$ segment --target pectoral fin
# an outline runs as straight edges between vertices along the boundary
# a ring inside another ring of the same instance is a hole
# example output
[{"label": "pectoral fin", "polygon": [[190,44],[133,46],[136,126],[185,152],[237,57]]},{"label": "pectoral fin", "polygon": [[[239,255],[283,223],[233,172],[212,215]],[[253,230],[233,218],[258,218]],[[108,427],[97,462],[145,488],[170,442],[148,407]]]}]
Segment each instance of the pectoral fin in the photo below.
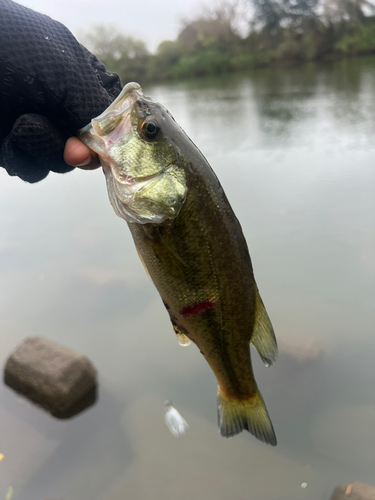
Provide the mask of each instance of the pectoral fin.
[{"label": "pectoral fin", "polygon": [[162,234],[162,230],[154,226],[150,226],[149,228],[145,227],[145,232],[150,239],[150,243],[156,256],[166,273],[170,274],[172,276],[177,276],[181,275],[185,276],[189,269],[189,267],[179,254]]},{"label": "pectoral fin", "polygon": [[138,248],[136,246],[136,250],[139,258],[145,270],[147,275],[151,281],[152,283],[153,281],[151,277],[147,267],[141,254]]},{"label": "pectoral fin", "polygon": [[272,325],[258,291],[256,292],[256,315],[254,329],[251,338],[251,342],[257,351],[263,362],[267,366],[272,364],[277,360],[278,350],[275,335]]}]

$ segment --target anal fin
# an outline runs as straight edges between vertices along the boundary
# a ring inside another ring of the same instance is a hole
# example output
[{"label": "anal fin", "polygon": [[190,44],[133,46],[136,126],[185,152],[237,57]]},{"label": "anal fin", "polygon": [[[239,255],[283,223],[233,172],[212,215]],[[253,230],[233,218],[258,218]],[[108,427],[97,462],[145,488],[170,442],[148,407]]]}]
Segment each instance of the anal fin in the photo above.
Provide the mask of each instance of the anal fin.
[{"label": "anal fin", "polygon": [[253,332],[251,338],[251,342],[257,351],[264,364],[268,366],[272,364],[276,361],[278,353],[277,343],[272,325],[261,298],[257,290],[256,297],[256,314]]}]

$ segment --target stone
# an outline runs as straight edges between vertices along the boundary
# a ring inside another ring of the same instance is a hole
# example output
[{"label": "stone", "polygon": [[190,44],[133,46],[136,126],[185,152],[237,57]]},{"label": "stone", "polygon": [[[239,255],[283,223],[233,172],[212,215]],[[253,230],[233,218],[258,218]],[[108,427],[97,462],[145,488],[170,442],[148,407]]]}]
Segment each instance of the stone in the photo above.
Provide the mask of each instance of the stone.
[{"label": "stone", "polygon": [[375,487],[370,486],[360,482],[354,482],[349,484],[337,486],[333,492],[330,500],[375,500]]},{"label": "stone", "polygon": [[87,357],[47,338],[38,336],[25,339],[8,358],[4,371],[4,382],[15,391],[43,407],[56,416],[67,416],[70,409],[86,398],[87,394],[92,394],[96,385],[96,370]]}]

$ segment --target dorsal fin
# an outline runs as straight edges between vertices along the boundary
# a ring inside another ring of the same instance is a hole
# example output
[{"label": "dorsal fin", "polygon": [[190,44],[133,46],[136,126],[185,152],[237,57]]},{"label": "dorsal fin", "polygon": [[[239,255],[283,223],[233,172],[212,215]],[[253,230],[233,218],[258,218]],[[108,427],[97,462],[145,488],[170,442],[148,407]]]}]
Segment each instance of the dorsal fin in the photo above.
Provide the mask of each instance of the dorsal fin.
[{"label": "dorsal fin", "polygon": [[276,340],[273,328],[261,298],[258,291],[256,293],[256,314],[253,332],[251,338],[251,342],[257,351],[264,364],[268,366],[274,363],[277,359],[278,351]]}]

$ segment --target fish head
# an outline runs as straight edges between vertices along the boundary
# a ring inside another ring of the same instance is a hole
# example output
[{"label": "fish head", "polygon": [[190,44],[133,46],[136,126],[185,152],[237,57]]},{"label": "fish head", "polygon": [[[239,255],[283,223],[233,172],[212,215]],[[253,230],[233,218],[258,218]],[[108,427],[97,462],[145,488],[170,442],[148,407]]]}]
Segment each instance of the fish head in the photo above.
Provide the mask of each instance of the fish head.
[{"label": "fish head", "polygon": [[90,124],[83,128],[79,134],[83,142],[98,154],[105,174],[110,201],[116,213],[128,222],[158,224],[176,218],[185,200],[187,191],[186,170],[182,156],[171,138],[171,132],[177,125],[168,111],[160,104],[145,96],[138,84],[133,82],[126,85],[116,100],[100,115],[92,120]]}]

